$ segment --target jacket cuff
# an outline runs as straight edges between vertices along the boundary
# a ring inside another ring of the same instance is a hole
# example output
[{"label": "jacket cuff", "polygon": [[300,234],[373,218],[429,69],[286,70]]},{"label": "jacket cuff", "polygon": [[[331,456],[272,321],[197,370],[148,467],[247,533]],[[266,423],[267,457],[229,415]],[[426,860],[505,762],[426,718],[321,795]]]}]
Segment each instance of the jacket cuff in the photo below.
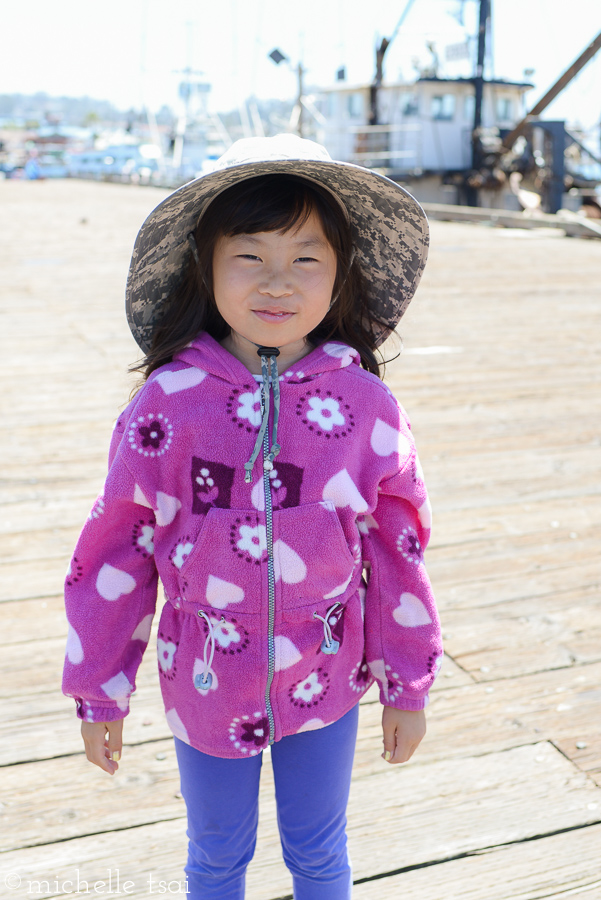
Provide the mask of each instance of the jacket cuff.
[{"label": "jacket cuff", "polygon": [[129,712],[129,703],[126,701],[121,701],[120,707],[115,703],[109,703],[105,704],[101,703],[93,702],[79,698],[75,698],[77,717],[83,721],[92,722],[97,722],[116,721],[125,718]]},{"label": "jacket cuff", "polygon": [[402,694],[393,700],[387,699],[382,688],[380,690],[380,701],[382,705],[405,711],[419,711],[425,709],[429,702],[429,695],[427,694],[420,697],[412,697]]}]

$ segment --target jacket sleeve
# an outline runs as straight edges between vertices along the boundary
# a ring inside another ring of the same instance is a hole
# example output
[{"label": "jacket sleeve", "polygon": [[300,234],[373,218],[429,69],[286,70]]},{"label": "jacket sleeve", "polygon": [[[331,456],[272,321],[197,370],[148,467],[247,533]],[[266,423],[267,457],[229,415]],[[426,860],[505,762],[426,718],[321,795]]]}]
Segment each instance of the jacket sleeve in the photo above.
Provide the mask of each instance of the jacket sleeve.
[{"label": "jacket sleeve", "polygon": [[117,449],[122,424],[118,422],[111,447],[109,473],[102,493],[96,501],[80,536],[68,572],[65,587],[65,601],[68,624],[68,633],[62,692],[76,700],[78,717],[90,721],[112,721],[127,716],[130,695],[135,689],[135,677],[149,638],[156,602],[158,580],[153,553],[155,517]]},{"label": "jacket sleeve", "polygon": [[378,501],[372,517],[366,519],[363,537],[363,555],[367,576],[365,603],[366,656],[369,667],[380,686],[380,697],[382,704],[405,710],[420,710],[427,704],[429,690],[440,667],[442,648],[439,620],[431,587],[423,562],[423,554],[429,540],[431,519],[430,506],[411,435],[407,429],[406,436],[411,446],[410,458],[396,474],[383,480],[378,487]]}]

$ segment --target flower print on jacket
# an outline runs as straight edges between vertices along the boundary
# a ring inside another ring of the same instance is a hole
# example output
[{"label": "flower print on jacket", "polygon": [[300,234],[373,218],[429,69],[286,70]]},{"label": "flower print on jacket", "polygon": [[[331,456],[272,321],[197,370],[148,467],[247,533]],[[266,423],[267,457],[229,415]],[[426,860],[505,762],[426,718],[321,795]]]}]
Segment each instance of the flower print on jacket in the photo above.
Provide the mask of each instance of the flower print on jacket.
[{"label": "flower print on jacket", "polygon": [[206,515],[211,507],[229,508],[231,501],[231,492],[235,473],[235,469],[218,462],[193,456],[192,459],[191,476],[193,497],[192,514]]},{"label": "flower print on jacket", "polygon": [[96,500],[91,510],[89,515],[89,519],[96,519],[103,515],[104,511],[104,498],[101,493]]},{"label": "flower print on jacket", "polygon": [[[303,477],[303,469],[291,463],[281,462],[276,460],[274,468],[269,472],[271,491],[272,509],[276,510],[298,506],[300,502],[300,496]],[[263,477],[254,484],[251,494],[251,500],[254,507],[261,512],[265,509],[265,498]]]},{"label": "flower print on jacket", "polygon": [[82,576],[83,572],[83,568],[75,555],[70,562],[66,575],[66,583],[68,587],[72,586],[78,582]]},{"label": "flower print on jacket", "polygon": [[323,399],[316,397],[311,397],[308,402],[310,409],[306,414],[307,419],[315,423],[324,431],[330,432],[336,424],[340,426],[345,425],[345,419],[340,410],[340,406],[338,402],[330,397]]},{"label": "flower print on jacket", "polygon": [[401,534],[397,537],[397,549],[408,562],[416,565],[422,562],[423,558],[423,554],[420,542],[416,533],[413,529],[407,527],[403,529]]},{"label": "flower print on jacket", "polygon": [[381,659],[370,661],[368,664],[370,671],[380,684],[386,704],[392,704],[400,698],[403,693],[403,686],[400,679],[400,675],[392,670],[392,666]]},{"label": "flower print on jacket", "polygon": [[244,429],[248,432],[256,431],[259,427],[261,422],[261,388],[245,384],[244,389],[234,388],[228,398],[226,406],[227,413],[230,418],[239,429]]},{"label": "flower print on jacket", "polygon": [[349,676],[349,684],[352,690],[357,693],[361,693],[365,692],[372,682],[372,676],[364,654],[361,660],[352,670]]},{"label": "flower print on jacket", "polygon": [[162,677],[172,680],[176,677],[177,667],[175,657],[179,642],[173,641],[171,637],[166,635],[160,631],[157,641],[157,655],[159,666],[159,671]]},{"label": "flower print on jacket", "polygon": [[317,436],[324,436],[328,439],[346,437],[355,429],[355,418],[348,403],[346,403],[341,395],[334,396],[332,391],[323,392],[321,388],[313,389],[309,388],[301,396],[296,406],[296,413],[304,425]]},{"label": "flower print on jacket", "polygon": [[[226,655],[233,655],[241,653],[249,646],[249,633],[247,629],[235,619],[227,620],[224,615],[218,619],[211,616],[209,617],[215,641],[215,651],[220,652]],[[206,621],[203,617],[202,624],[204,629],[205,635],[208,635],[208,626]]]},{"label": "flower print on jacket", "polygon": [[128,434],[128,439],[131,449],[146,457],[161,457],[170,447],[173,440],[174,429],[168,418],[162,414],[149,413],[144,416],[140,416],[131,424]]},{"label": "flower print on jacket", "polygon": [[134,525],[132,537],[132,544],[136,552],[140,553],[146,558],[153,555],[154,551],[154,524],[152,520],[141,519]]},{"label": "flower print on jacket", "polygon": [[194,546],[189,535],[187,537],[181,538],[171,552],[169,558],[174,566],[178,569],[181,569],[186,559],[192,551]]},{"label": "flower print on jacket", "polygon": [[315,670],[306,678],[290,686],[288,693],[291,703],[297,707],[305,708],[316,706],[323,701],[330,688],[330,677],[322,666]]},{"label": "flower print on jacket", "polygon": [[269,721],[264,712],[255,712],[252,716],[246,715],[233,718],[229,728],[229,736],[233,747],[240,752],[252,756],[256,755],[269,742]]},{"label": "flower print on jacket", "polygon": [[255,527],[246,525],[241,525],[239,529],[240,538],[236,545],[239,549],[249,554],[256,560],[260,559],[267,546],[266,541],[266,537],[265,526],[259,524]]},{"label": "flower print on jacket", "polygon": [[266,554],[267,549],[266,528],[261,524],[253,525],[250,516],[246,516],[244,522],[240,517],[236,519],[230,530],[230,543],[234,552],[241,558],[246,558],[248,562],[260,563]]}]

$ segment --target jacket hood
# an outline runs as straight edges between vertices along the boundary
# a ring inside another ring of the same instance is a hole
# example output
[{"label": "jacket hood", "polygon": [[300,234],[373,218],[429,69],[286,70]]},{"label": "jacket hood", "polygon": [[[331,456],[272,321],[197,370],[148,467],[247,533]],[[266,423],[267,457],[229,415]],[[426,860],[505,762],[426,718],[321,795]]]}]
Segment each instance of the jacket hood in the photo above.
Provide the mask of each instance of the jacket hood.
[{"label": "jacket hood", "polygon": [[[204,331],[185,348],[174,356],[174,361],[198,368],[227,382],[238,384],[248,380],[250,373],[244,364],[237,359]],[[295,364],[292,368],[279,372],[282,381],[289,383],[300,383],[325,372],[338,370],[351,365],[360,365],[360,358],[358,352],[346,344],[338,342],[328,342],[320,345]]]}]

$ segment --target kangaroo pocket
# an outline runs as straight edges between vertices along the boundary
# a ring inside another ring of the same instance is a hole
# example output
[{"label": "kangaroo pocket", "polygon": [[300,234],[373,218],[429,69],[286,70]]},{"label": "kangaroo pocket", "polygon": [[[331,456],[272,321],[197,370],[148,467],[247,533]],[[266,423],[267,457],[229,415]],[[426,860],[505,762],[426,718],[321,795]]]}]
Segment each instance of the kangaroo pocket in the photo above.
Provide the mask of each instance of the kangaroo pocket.
[{"label": "kangaroo pocket", "polygon": [[308,605],[322,599],[341,599],[348,591],[356,566],[333,503],[326,501],[297,507],[286,508],[273,512],[274,532],[274,565],[276,581],[280,582],[279,588],[283,610]]},{"label": "kangaroo pocket", "polygon": [[214,508],[209,510],[199,537],[178,571],[179,592],[185,600],[216,611],[225,610],[258,615],[261,611],[262,594],[267,595],[267,591],[262,591],[263,579],[267,578],[265,562],[267,558],[266,528],[255,511]]}]

